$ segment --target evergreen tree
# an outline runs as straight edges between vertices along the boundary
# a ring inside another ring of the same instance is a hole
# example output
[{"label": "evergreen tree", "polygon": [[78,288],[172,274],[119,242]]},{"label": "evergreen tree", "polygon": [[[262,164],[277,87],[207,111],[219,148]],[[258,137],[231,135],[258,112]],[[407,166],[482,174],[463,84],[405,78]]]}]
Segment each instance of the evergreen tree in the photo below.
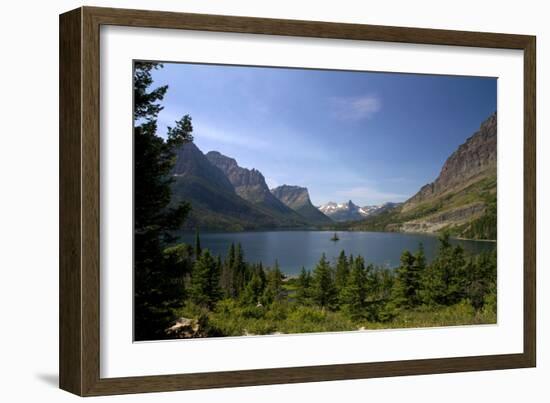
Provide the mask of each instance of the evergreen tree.
[{"label": "evergreen tree", "polygon": [[312,295],[314,302],[323,308],[333,308],[336,301],[336,290],[332,276],[332,271],[324,253],[323,253],[319,262],[316,266],[313,272],[313,284]]},{"label": "evergreen tree", "polygon": [[[221,262],[221,258],[218,254],[218,256],[214,261],[213,267],[210,273],[209,280],[210,309],[217,302],[223,298],[223,291],[221,285],[221,273],[222,267]],[[207,249],[204,250],[208,251]],[[202,256],[202,250],[201,253]]]},{"label": "evergreen tree", "polygon": [[219,285],[219,274],[218,267],[216,262],[207,249],[205,249],[196,261],[193,267],[191,278],[191,282],[189,291],[191,299],[195,304],[211,309],[220,298],[221,296],[221,291]]},{"label": "evergreen tree", "polygon": [[368,264],[365,269],[365,273],[367,288],[367,296],[373,299],[376,293],[377,289],[377,282],[376,284],[377,279],[375,271],[375,268],[373,264]]},{"label": "evergreen tree", "polygon": [[353,267],[354,262],[354,258],[353,254],[350,254],[349,259],[348,266],[349,268]]},{"label": "evergreen tree", "polygon": [[194,257],[193,249],[190,245],[182,243],[165,248],[163,252],[164,257],[163,262],[165,269],[168,274],[167,276],[173,283],[175,287],[173,288],[177,289],[176,296],[183,300],[186,296],[185,289],[185,284],[186,280],[190,275],[192,271]]},{"label": "evergreen tree", "polygon": [[367,288],[366,311],[366,319],[372,322],[385,322],[391,320],[397,313],[392,299],[396,273],[392,270],[387,268],[375,267],[370,263],[366,269]]},{"label": "evergreen tree", "polygon": [[257,272],[253,272],[250,280],[245,287],[243,292],[241,296],[241,302],[245,305],[257,305],[263,292],[262,280],[261,279]]},{"label": "evergreen tree", "polygon": [[228,265],[232,267],[234,266],[235,258],[235,247],[234,243],[231,243],[228,253]]},{"label": "evergreen tree", "polygon": [[420,278],[423,272],[426,268],[426,261],[423,243],[419,243],[419,246],[417,251],[414,256],[414,262],[413,267],[415,272],[418,273],[418,274]]},{"label": "evergreen tree", "polygon": [[414,256],[414,262],[412,266],[412,270],[410,276],[410,284],[414,287],[416,291],[412,294],[409,300],[409,306],[416,306],[421,304],[422,300],[421,296],[422,288],[422,280],[424,273],[426,269],[426,260],[425,256],[424,247],[422,243],[420,243],[417,251]]},{"label": "evergreen tree", "polygon": [[477,310],[482,309],[490,293],[491,294],[493,289],[496,290],[496,251],[482,253],[474,257],[468,258],[465,269],[467,279],[466,292],[466,296],[470,301],[473,307]]},{"label": "evergreen tree", "polygon": [[348,260],[347,259],[344,250],[342,250],[339,255],[336,266],[335,277],[335,286],[340,296],[347,284],[349,272]]},{"label": "evergreen tree", "polygon": [[235,247],[232,242],[228,251],[226,259],[222,267],[221,276],[221,286],[223,291],[224,297],[229,298],[235,296],[234,281],[234,275],[233,271],[235,259]]},{"label": "evergreen tree", "polygon": [[462,246],[458,245],[453,248],[450,266],[449,265],[450,272],[447,281],[447,294],[448,304],[454,304],[459,302],[466,297],[467,280],[466,267],[466,262],[464,250]]},{"label": "evergreen tree", "polygon": [[364,317],[366,313],[368,285],[367,282],[367,273],[362,256],[358,256],[355,260],[347,281],[347,284],[343,291],[342,298],[345,310],[349,312],[353,319],[358,319]]},{"label": "evergreen tree", "polygon": [[201,248],[200,237],[198,228],[197,227],[195,234],[195,246],[194,251],[195,249],[195,255],[197,259],[201,254]]},{"label": "evergreen tree", "polygon": [[192,141],[192,131],[191,118],[186,115],[177,124],[176,128],[168,130],[166,140],[157,134],[157,117],[162,108],[160,104],[168,88],[167,86],[151,89],[153,82],[151,71],[160,67],[158,63],[138,62],[134,64],[134,171],[135,175],[134,198],[134,231],[135,253],[134,258],[135,334],[137,340],[148,340],[161,337],[171,317],[172,309],[182,304],[183,291],[180,283],[172,277],[182,275],[172,271],[163,258],[163,251],[168,244],[173,241],[172,232],[180,227],[190,209],[190,204],[184,203],[174,206],[169,206],[171,193],[170,185],[172,180],[169,174],[173,166],[175,148],[185,142]]},{"label": "evergreen tree", "polygon": [[450,242],[449,234],[446,232],[440,236],[438,254],[431,264],[427,267],[422,278],[422,288],[421,293],[422,301],[429,305],[454,305],[466,296],[466,279],[464,251],[460,246],[453,247]]},{"label": "evergreen tree", "polygon": [[266,284],[267,280],[265,272],[263,268],[262,262],[259,262],[259,263],[256,268],[256,272],[261,282],[262,288],[262,290],[265,289]]},{"label": "evergreen tree", "polygon": [[302,267],[300,274],[297,281],[296,299],[298,303],[306,305],[310,302],[312,292],[311,288],[312,284],[312,280],[311,273],[304,268],[306,267]]},{"label": "evergreen tree", "polygon": [[223,266],[222,259],[220,254],[218,254],[215,264],[216,271],[217,285],[216,289],[217,291],[217,300],[222,299],[225,295],[225,290],[223,287],[222,280]]},{"label": "evergreen tree", "polygon": [[234,253],[234,258],[232,270],[233,274],[233,294],[236,298],[244,288],[246,280],[246,265],[244,259],[244,255],[241,244],[238,243]]},{"label": "evergreen tree", "polygon": [[393,298],[394,302],[397,307],[411,308],[419,304],[419,291],[421,284],[421,275],[420,268],[423,264],[423,251],[420,247],[418,254],[420,260],[417,265],[416,258],[407,249],[401,254],[400,265],[396,272],[396,277],[393,292]]},{"label": "evergreen tree", "polygon": [[278,261],[276,259],[275,263],[274,268],[268,271],[267,274],[266,285],[264,295],[264,301],[268,304],[278,300],[282,297],[282,285],[283,275],[279,267]]}]

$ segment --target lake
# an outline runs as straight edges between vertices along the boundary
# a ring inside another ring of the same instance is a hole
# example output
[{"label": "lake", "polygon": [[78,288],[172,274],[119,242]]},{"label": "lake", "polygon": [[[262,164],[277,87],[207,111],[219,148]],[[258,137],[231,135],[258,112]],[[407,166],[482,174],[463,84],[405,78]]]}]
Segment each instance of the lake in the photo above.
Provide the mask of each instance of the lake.
[{"label": "lake", "polygon": [[[395,267],[399,265],[400,256],[403,250],[407,249],[413,252],[418,248],[419,243],[423,243],[427,260],[432,260],[438,249],[438,237],[433,235],[384,232],[374,232],[342,231],[338,232],[339,241],[331,241],[334,231],[259,231],[249,232],[200,233],[201,248],[207,248],[215,255],[219,254],[224,258],[232,242],[242,244],[246,262],[261,262],[266,266],[272,266],[277,258],[280,268],[284,273],[292,275],[298,274],[302,266],[309,270],[313,269],[324,252],[329,260],[333,263],[342,249],[347,254],[362,255],[367,263],[388,267]],[[452,239],[452,243],[461,245],[469,253],[476,253],[496,249],[496,242],[461,240]],[[180,241],[194,245],[195,233],[186,233],[181,236]]]}]

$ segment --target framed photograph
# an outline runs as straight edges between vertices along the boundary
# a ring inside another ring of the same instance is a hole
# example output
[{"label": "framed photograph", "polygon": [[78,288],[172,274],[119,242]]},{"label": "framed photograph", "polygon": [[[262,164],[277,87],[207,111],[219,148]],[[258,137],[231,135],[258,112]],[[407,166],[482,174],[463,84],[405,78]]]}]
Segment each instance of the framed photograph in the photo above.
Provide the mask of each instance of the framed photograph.
[{"label": "framed photograph", "polygon": [[83,7],[60,15],[60,388],[84,396],[533,367],[536,363],[535,286],[535,165],[535,36]]}]

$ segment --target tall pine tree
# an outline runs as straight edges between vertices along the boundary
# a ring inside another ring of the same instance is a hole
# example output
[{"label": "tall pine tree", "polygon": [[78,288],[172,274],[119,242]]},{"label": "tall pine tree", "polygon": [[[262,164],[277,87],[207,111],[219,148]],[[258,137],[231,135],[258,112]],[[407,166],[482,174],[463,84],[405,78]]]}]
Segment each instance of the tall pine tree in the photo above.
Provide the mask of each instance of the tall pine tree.
[{"label": "tall pine tree", "polygon": [[244,288],[247,279],[246,276],[246,264],[244,260],[244,253],[242,247],[240,243],[238,243],[235,249],[235,251],[232,269],[233,275],[233,294],[236,298]]},{"label": "tall pine tree", "polygon": [[279,267],[277,259],[273,268],[267,272],[266,280],[266,284],[263,301],[268,304],[272,303],[281,299],[282,295],[283,288],[282,287],[283,275]]},{"label": "tall pine tree", "polygon": [[195,304],[211,309],[220,298],[221,296],[221,290],[219,284],[220,275],[217,263],[208,250],[209,249],[204,249],[196,261],[193,267],[189,292],[192,300]]},{"label": "tall pine tree", "polygon": [[311,273],[303,267],[302,268],[300,274],[297,280],[297,284],[296,297],[297,302],[303,305],[306,305],[310,303],[312,292],[311,285],[312,287],[312,280]]},{"label": "tall pine tree", "polygon": [[335,285],[340,300],[344,289],[347,285],[348,276],[349,276],[350,267],[353,267],[353,264],[350,266],[346,257],[344,250],[342,250],[339,255],[336,265],[335,276]]},{"label": "tall pine tree", "polygon": [[422,300],[425,304],[432,305],[454,305],[466,296],[466,291],[467,281],[464,252],[461,246],[451,246],[449,233],[445,232],[440,236],[438,254],[431,264],[427,266],[422,277],[422,288],[421,292]]},{"label": "tall pine tree", "polygon": [[354,261],[354,264],[348,277],[346,286],[343,290],[342,295],[342,300],[345,310],[349,312],[353,319],[358,319],[366,316],[368,284],[367,272],[365,266],[363,258],[361,256],[357,256]]},{"label": "tall pine tree", "polygon": [[400,260],[400,265],[396,272],[396,277],[393,289],[393,301],[397,307],[411,308],[417,305],[419,300],[418,295],[421,283],[420,274],[415,265],[415,257],[406,249],[402,254]]},{"label": "tall pine tree", "polygon": [[198,258],[201,254],[201,245],[199,232],[198,227],[195,232],[195,245],[194,249],[196,258]]},{"label": "tall pine tree", "polygon": [[235,295],[234,290],[234,278],[233,269],[235,258],[235,246],[232,242],[228,251],[226,259],[222,267],[221,278],[221,285],[223,292],[225,298],[231,298]]},{"label": "tall pine tree", "polygon": [[325,254],[323,253],[321,258],[313,272],[313,284],[312,295],[314,302],[322,308],[333,308],[336,302],[336,290],[330,265],[326,258]]},{"label": "tall pine tree", "polygon": [[169,128],[166,140],[157,134],[157,117],[162,108],[160,104],[167,91],[167,86],[152,89],[152,71],[162,66],[156,63],[136,62],[134,66],[134,192],[134,257],[135,335],[137,340],[147,340],[162,337],[164,329],[171,318],[171,310],[181,304],[183,296],[180,282],[174,281],[172,270],[168,269],[163,258],[163,250],[173,239],[171,233],[180,227],[190,209],[189,204],[183,203],[170,207],[171,187],[170,172],[173,166],[175,148],[185,142],[192,141],[192,129],[191,118],[186,115],[177,123],[175,128]]},{"label": "tall pine tree", "polygon": [[250,280],[246,285],[242,294],[241,295],[241,302],[245,305],[255,305],[259,302],[264,290],[263,288],[262,281],[257,271],[253,273]]}]

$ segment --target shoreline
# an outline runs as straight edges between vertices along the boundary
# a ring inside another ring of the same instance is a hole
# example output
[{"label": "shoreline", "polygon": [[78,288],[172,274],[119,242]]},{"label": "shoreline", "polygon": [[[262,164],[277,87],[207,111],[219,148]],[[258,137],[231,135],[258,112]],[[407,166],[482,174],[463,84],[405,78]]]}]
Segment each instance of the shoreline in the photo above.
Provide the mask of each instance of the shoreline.
[{"label": "shoreline", "polygon": [[451,237],[451,239],[461,240],[472,241],[486,242],[497,243],[497,239],[475,239],[459,237]]},{"label": "shoreline", "polygon": [[[438,237],[441,233],[433,232],[416,232],[410,231],[406,232],[402,231],[388,231],[366,230],[344,229],[309,228],[308,228],[292,227],[294,228],[274,228],[252,229],[248,229],[236,231],[219,230],[213,229],[206,229],[198,231],[201,234],[241,234],[248,233],[271,232],[352,232],[393,234],[412,235],[420,235]],[[487,242],[497,243],[497,239],[478,239],[452,236],[451,234],[450,238],[456,240],[464,241]],[[195,234],[195,230],[183,230],[174,232],[176,236],[183,235]]]}]

